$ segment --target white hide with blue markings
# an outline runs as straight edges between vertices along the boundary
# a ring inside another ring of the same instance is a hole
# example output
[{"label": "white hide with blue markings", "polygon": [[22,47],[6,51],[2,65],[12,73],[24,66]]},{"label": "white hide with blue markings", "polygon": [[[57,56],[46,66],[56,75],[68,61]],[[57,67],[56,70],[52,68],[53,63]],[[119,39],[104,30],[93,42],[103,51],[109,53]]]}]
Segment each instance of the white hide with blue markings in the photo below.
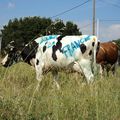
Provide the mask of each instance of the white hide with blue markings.
[{"label": "white hide with blue markings", "polygon": [[[62,69],[71,67],[72,68],[79,72],[82,71],[82,72],[85,76],[88,82],[88,83],[92,81],[94,76],[92,72],[92,70],[91,65],[93,61],[96,62],[96,56],[97,42],[98,42],[96,37],[94,36],[85,35],[77,36],[66,36],[62,37],[59,35],[48,35],[50,36],[46,36],[40,37],[35,40],[39,45],[35,60],[35,64],[37,76],[37,79],[40,80],[43,73],[43,71],[45,71],[48,69],[52,69],[52,71],[61,69],[62,67]],[[84,52],[83,54],[81,50],[81,45],[83,45],[85,49]],[[59,37],[61,37],[62,38],[58,40]],[[94,46],[93,44],[94,42]]]},{"label": "white hide with blue markings", "polygon": [[[90,40],[92,36],[85,35],[83,36],[65,36],[62,40],[62,45],[63,45],[61,49],[62,49],[63,53],[66,57],[74,57],[75,51],[77,49],[79,49],[80,45],[81,44],[82,44]],[[50,48],[57,43],[57,37],[59,37],[59,35],[49,35],[51,36],[46,36],[38,38],[35,40],[38,44],[39,43],[40,46],[44,46],[46,43],[46,47],[49,48]]]}]

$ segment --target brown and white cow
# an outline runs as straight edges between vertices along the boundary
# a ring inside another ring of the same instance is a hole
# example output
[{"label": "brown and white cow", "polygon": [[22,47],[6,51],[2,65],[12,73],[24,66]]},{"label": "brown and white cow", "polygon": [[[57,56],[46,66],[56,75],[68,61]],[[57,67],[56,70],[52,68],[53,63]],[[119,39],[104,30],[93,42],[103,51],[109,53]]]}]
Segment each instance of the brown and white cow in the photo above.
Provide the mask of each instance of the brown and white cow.
[{"label": "brown and white cow", "polygon": [[114,42],[102,42],[104,43],[100,43],[100,45],[99,49],[97,53],[96,60],[97,63],[101,65],[101,69],[100,73],[103,74],[103,71],[106,70],[107,72],[107,76],[110,70],[111,71],[112,71],[114,75],[115,71],[115,67],[117,62],[118,56],[118,47],[116,43]]}]

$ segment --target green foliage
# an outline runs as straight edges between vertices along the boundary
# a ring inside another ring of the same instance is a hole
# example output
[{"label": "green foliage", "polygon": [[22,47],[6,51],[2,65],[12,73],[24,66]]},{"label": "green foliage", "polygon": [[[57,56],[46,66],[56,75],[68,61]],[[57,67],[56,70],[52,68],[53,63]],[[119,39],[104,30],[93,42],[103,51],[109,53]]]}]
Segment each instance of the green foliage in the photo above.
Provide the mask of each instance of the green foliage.
[{"label": "green foliage", "polygon": [[119,47],[120,49],[120,39],[116,39],[118,40],[113,40],[116,44],[117,42],[117,44]]},{"label": "green foliage", "polygon": [[45,34],[45,31],[46,27],[50,25],[52,21],[50,19],[37,17],[26,17],[24,18],[20,18],[19,20],[16,18],[12,20],[11,19],[8,23],[8,25],[6,25],[3,27],[2,34],[2,49],[4,49],[7,44],[11,41],[14,40],[17,44],[18,47],[22,45],[23,43],[27,43],[31,40],[34,39],[35,35],[37,37],[41,34]]},{"label": "green foliage", "polygon": [[[20,63],[15,65],[14,65],[7,69],[0,66],[0,119],[2,120],[6,119],[7,120],[59,120],[119,120],[120,116],[120,79],[119,81],[120,75],[120,68],[117,69],[117,75],[113,77],[111,75],[108,77],[106,76],[102,79],[99,78],[99,75],[93,84],[89,85],[86,84],[83,78],[80,74],[74,73],[67,74],[63,72],[60,73],[59,83],[61,87],[62,88],[58,91],[53,80],[51,73],[48,73],[43,79],[40,84],[40,86],[38,90],[35,94],[33,98],[32,95],[36,87],[37,81],[35,78],[35,70],[28,65],[24,63]],[[30,108],[30,110],[29,107],[31,100],[33,100],[32,104]]]},{"label": "green foliage", "polygon": [[[74,35],[81,35],[83,33],[79,32],[79,29],[77,27],[77,25],[72,23],[73,22],[68,21],[66,24],[66,27],[64,33],[66,36],[67,34]],[[72,28],[72,29],[71,30],[71,28]]]},{"label": "green foliage", "polygon": [[16,43],[18,48],[32,40],[40,36],[42,36],[48,34],[55,34],[72,35],[80,35],[81,33],[77,27],[77,25],[72,23],[73,22],[67,22],[66,25],[62,22],[64,21],[57,19],[59,20],[52,21],[52,20],[48,18],[44,18],[38,17],[34,16],[36,17],[26,17],[18,19],[16,18],[12,20],[9,20],[8,25],[6,25],[3,27],[2,34],[2,49],[3,51],[5,47],[10,41],[14,40]]}]

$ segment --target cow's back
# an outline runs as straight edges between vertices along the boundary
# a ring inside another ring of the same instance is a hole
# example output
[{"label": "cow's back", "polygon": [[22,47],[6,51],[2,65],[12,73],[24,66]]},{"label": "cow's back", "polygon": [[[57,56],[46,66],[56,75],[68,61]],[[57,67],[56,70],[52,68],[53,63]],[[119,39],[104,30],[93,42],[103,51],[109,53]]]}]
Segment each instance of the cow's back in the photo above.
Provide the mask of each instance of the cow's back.
[{"label": "cow's back", "polygon": [[100,46],[100,48],[97,54],[97,63],[109,64],[107,63],[112,64],[113,64],[117,61],[118,55],[118,46],[113,42],[104,42],[106,43],[101,43]]},{"label": "cow's back", "polygon": [[94,42],[93,38],[95,37],[93,36],[83,35],[81,36],[66,36],[60,37],[62,36],[56,36],[58,37],[53,39],[49,38],[46,39],[49,39],[41,42],[41,39],[39,42],[39,51],[41,51],[41,55],[39,56],[44,57],[41,59],[45,59],[44,64],[48,66],[48,65],[53,64],[51,65],[63,67],[70,64],[71,63],[77,60],[84,59],[82,58],[89,59],[93,56],[90,56],[92,52],[91,53],[92,49],[92,46],[93,48],[92,43]]}]

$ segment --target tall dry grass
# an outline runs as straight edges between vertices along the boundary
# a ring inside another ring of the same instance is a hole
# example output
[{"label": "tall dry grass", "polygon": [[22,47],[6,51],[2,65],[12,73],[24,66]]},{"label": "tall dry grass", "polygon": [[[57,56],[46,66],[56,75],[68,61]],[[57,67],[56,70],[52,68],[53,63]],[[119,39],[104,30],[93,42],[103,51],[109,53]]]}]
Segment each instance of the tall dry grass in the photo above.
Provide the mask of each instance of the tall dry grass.
[{"label": "tall dry grass", "polygon": [[[51,73],[48,73],[43,79],[38,90],[35,94],[33,98],[32,99],[32,95],[35,89],[37,82],[36,78],[35,77],[35,70],[28,65],[24,63],[19,63],[7,69],[1,66],[0,67],[0,120],[119,120],[120,118],[120,68],[117,69],[117,75],[113,77],[111,74],[108,78],[106,75],[103,79],[101,79],[97,76],[95,81],[93,84],[89,85],[85,84],[86,83],[83,77],[77,73],[73,73],[69,74],[67,73],[61,72],[59,76],[59,83],[62,89],[58,90],[57,89],[52,79],[53,79]],[[30,110],[29,107],[31,100],[33,100],[32,104],[30,108]]]}]

